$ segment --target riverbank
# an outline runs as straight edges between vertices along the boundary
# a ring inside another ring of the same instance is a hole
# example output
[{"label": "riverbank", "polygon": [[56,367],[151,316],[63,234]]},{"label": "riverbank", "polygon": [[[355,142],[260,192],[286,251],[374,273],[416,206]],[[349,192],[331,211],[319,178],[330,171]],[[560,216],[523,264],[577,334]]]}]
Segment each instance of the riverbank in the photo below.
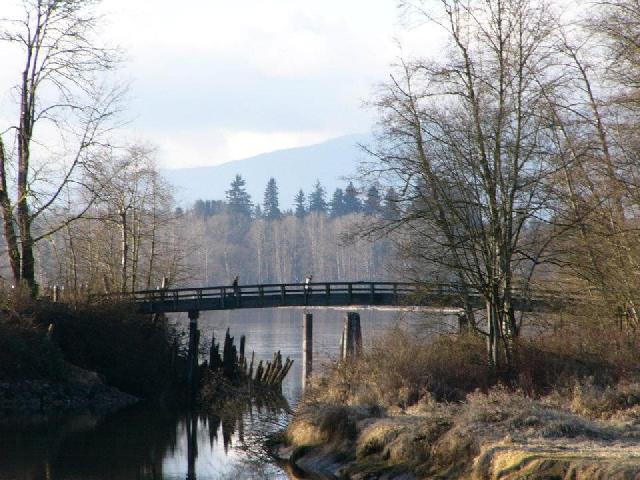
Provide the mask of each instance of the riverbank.
[{"label": "riverbank", "polygon": [[360,406],[343,406],[310,402],[300,406],[285,435],[288,446],[280,449],[279,454],[301,472],[310,472],[329,478],[363,478],[408,479],[429,478],[504,479],[545,478],[636,478],[640,473],[640,407],[640,385],[633,385],[633,404],[622,407],[607,420],[590,418],[576,414],[553,398],[533,399],[499,388],[487,393],[473,393],[461,404],[448,404],[422,400],[406,410],[377,410]]},{"label": "riverbank", "polygon": [[[547,342],[528,345],[527,362],[535,375],[522,370],[508,382],[480,377],[477,339],[450,337],[428,345],[402,337],[403,350],[391,340],[398,337],[397,332],[368,351],[360,361],[335,366],[307,391],[287,429],[280,438],[276,454],[288,462],[294,475],[324,478],[372,478],[406,480],[425,478],[457,479],[594,478],[636,478],[640,473],[640,390],[636,369],[628,369],[622,356],[616,369],[604,355],[596,355],[597,345],[590,345],[587,358],[574,355],[570,344],[565,342],[563,356],[552,359],[561,352]],[[636,344],[628,338],[627,342],[632,351]]]},{"label": "riverbank", "polygon": [[77,302],[73,304],[61,304],[43,300],[34,300],[17,292],[5,293],[0,298],[0,418],[8,421],[12,418],[35,416],[49,417],[87,412],[98,415],[103,415],[132,404],[141,399],[157,399],[163,397],[173,386],[174,375],[171,362],[173,334],[162,319],[153,319],[137,314],[128,304]]},{"label": "riverbank", "polygon": [[41,380],[27,380],[8,382],[0,382],[0,420],[13,420],[20,418],[40,416],[44,419],[70,414],[89,413],[100,416],[113,412],[138,402],[139,398],[121,391],[104,383],[98,374],[68,364],[68,377],[63,381]]}]

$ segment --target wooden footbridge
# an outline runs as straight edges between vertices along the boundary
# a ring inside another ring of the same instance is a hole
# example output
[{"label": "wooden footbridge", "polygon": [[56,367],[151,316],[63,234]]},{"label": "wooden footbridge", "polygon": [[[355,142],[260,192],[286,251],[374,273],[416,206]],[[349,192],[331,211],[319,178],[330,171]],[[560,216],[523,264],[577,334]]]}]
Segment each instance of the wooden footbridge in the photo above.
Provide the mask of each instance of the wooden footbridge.
[{"label": "wooden footbridge", "polygon": [[[357,306],[393,308],[420,307],[462,308],[470,304],[475,308],[484,308],[484,299],[480,294],[456,284],[423,284],[395,282],[330,282],[303,284],[298,283],[284,284],[267,284],[232,286],[218,286],[202,288],[185,288],[148,290],[122,294],[125,298],[134,302],[139,312],[147,314],[159,314],[175,312],[187,312],[189,317],[188,372],[187,377],[191,386],[197,383],[199,340],[198,319],[200,311],[265,308],[298,307],[353,307]],[[522,311],[547,311],[566,306],[574,300],[560,295],[556,292],[536,292],[535,296],[515,290],[512,303],[514,309]],[[362,344],[360,317],[357,312],[349,312],[346,316],[341,339],[341,356],[345,359],[358,354]],[[312,373],[312,347],[313,315],[305,311],[303,323],[303,385]]]},{"label": "wooden footbridge", "polygon": [[[267,284],[234,286],[218,286],[202,288],[183,288],[140,291],[126,295],[135,302],[140,313],[161,313],[283,307],[331,307],[364,306],[395,308],[416,307],[439,307],[462,308],[466,298],[475,308],[481,308],[485,305],[482,296],[477,293],[469,293],[458,284],[423,284],[395,282],[330,282],[303,284],[298,283],[284,284]],[[515,292],[513,304],[516,310],[529,311],[551,310],[565,303],[559,301],[557,294],[539,293],[533,296]]]}]

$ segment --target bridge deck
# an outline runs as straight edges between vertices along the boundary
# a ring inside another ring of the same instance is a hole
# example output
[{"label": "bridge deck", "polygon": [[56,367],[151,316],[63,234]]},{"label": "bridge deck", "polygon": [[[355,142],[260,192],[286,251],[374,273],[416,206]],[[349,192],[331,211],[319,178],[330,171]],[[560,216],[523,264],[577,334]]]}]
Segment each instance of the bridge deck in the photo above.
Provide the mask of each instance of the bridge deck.
[{"label": "bridge deck", "polygon": [[[390,282],[333,282],[329,283],[312,283],[308,287],[303,284],[273,284],[211,287],[140,291],[130,294],[142,313],[157,313],[260,308],[319,306],[383,306],[392,307],[425,306],[461,308],[463,304],[460,286],[454,284],[420,285],[412,283]],[[549,296],[538,296],[534,299],[521,296],[514,299],[514,308],[521,310],[548,310],[552,304]],[[480,295],[471,295],[471,302],[477,307],[482,307],[484,303]]]}]

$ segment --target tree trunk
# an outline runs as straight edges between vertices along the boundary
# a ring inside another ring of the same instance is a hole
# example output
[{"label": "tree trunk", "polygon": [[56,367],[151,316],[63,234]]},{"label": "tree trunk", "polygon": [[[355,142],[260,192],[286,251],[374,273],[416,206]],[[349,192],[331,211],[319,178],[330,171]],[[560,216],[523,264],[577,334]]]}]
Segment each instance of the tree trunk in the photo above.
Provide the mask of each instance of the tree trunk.
[{"label": "tree trunk", "polygon": [[38,292],[38,286],[35,280],[35,270],[34,245],[31,233],[31,221],[29,214],[27,203],[22,201],[18,203],[19,220],[18,225],[19,225],[21,240],[21,280],[34,297]]},{"label": "tree trunk", "polygon": [[19,284],[21,274],[20,269],[20,253],[16,234],[11,202],[8,193],[6,175],[6,161],[5,150],[2,138],[0,136],[0,209],[2,213],[4,237],[7,247],[10,265],[14,283]]},{"label": "tree trunk", "polygon": [[127,286],[128,255],[128,251],[129,247],[128,243],[127,224],[127,212],[126,208],[122,208],[119,213],[120,217],[121,237],[121,275],[120,288],[122,293],[126,292]]},{"label": "tree trunk", "polygon": [[499,337],[499,326],[498,313],[495,299],[490,299],[486,301],[487,317],[487,326],[488,330],[487,343],[487,353],[490,370],[496,370],[499,366],[499,347],[498,343]]},{"label": "tree trunk", "polygon": [[20,233],[21,247],[21,271],[20,278],[34,296],[37,294],[37,286],[35,280],[35,265],[33,250],[33,238],[31,232],[32,221],[28,201],[29,192],[28,183],[28,177],[30,158],[30,144],[32,136],[34,99],[33,85],[30,83],[28,75],[31,58],[30,55],[27,61],[27,67],[23,73],[21,91],[20,124],[18,130],[18,142],[17,203],[17,222]]}]

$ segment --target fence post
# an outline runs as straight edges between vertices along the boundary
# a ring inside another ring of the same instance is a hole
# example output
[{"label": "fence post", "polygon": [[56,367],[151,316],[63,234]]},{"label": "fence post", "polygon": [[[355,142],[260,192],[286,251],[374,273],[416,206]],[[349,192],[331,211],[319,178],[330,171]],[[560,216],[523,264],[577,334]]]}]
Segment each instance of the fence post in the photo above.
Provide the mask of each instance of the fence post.
[{"label": "fence post", "polygon": [[304,358],[303,369],[303,389],[306,385],[307,381],[311,376],[312,372],[313,342],[313,315],[310,313],[305,313],[303,323],[303,354]]}]

